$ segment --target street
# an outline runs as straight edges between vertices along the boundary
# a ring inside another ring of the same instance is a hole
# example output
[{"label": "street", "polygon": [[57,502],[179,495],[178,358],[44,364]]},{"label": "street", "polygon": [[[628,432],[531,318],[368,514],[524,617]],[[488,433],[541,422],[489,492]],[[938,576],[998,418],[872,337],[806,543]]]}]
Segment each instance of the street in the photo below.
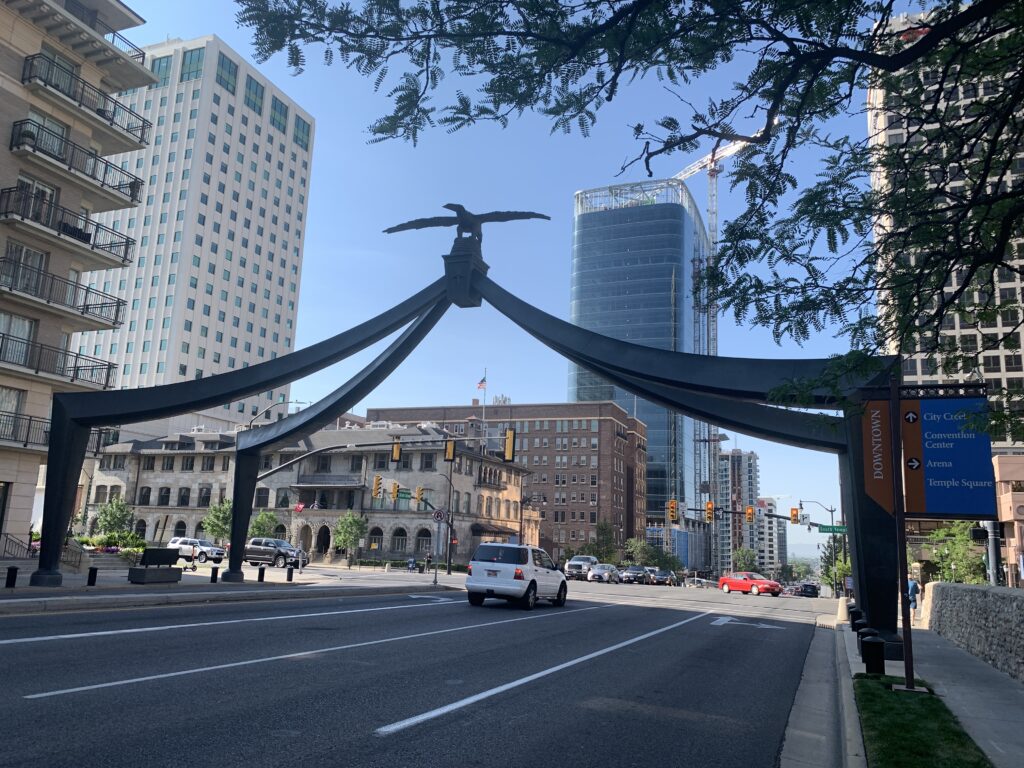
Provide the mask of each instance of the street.
[{"label": "street", "polygon": [[832,609],[830,601],[726,595],[710,590],[573,583],[564,609],[542,603],[531,613],[496,600],[474,609],[459,592],[204,605],[9,617],[0,620],[0,648],[4,682],[0,703],[5,735],[0,748],[0,766],[308,765],[407,766],[545,764],[584,766],[775,766],[817,615]]}]

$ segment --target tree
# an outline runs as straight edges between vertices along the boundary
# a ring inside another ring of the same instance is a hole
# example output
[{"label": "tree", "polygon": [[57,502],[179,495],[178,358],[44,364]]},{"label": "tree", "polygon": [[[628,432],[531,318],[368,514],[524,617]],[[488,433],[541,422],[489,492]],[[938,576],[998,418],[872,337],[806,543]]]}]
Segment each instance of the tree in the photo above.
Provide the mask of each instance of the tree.
[{"label": "tree", "polygon": [[[848,564],[843,555],[843,538],[839,535],[830,535],[823,545],[819,545],[820,555],[820,570],[822,583],[834,585],[838,588],[842,588],[843,584],[842,578],[848,573]],[[835,577],[833,582],[833,570]],[[847,573],[843,572],[846,567]]]},{"label": "tree", "polygon": [[129,506],[120,496],[109,500],[99,508],[96,519],[97,529],[102,533],[108,534],[113,533],[126,532],[131,530],[134,517],[134,508]]},{"label": "tree", "polygon": [[350,565],[352,560],[352,553],[361,538],[365,537],[368,529],[368,523],[365,518],[349,510],[345,515],[339,517],[335,524],[333,531],[335,546],[340,546],[348,551]]},{"label": "tree", "polygon": [[734,571],[755,571],[757,567],[757,554],[752,549],[740,547],[732,552],[732,562]]},{"label": "tree", "polygon": [[587,543],[580,548],[579,553],[597,557],[598,561],[604,563],[611,563],[615,558],[617,549],[615,545],[614,536],[614,530],[609,522],[598,522],[596,529],[596,541]]},{"label": "tree", "polygon": [[249,537],[272,537],[276,528],[279,524],[277,517],[271,510],[265,509],[259,512],[250,522]]},{"label": "tree", "polygon": [[[946,376],[965,376],[992,349],[1020,349],[1020,301],[1000,296],[999,281],[1024,274],[1013,252],[1021,246],[1024,192],[1009,180],[1024,133],[1018,105],[1024,92],[1024,17],[1014,0],[936,0],[926,16],[900,20],[897,0],[767,0],[761,2],[689,0],[586,0],[534,3],[470,0],[418,0],[337,5],[303,0],[238,0],[240,25],[251,27],[259,61],[283,51],[296,73],[303,71],[311,49],[371,80],[391,101],[390,110],[370,126],[372,142],[395,138],[417,142],[429,127],[458,130],[489,121],[503,125],[529,110],[550,119],[553,131],[591,133],[601,106],[647,75],[664,84],[665,100],[631,127],[635,149],[622,168],[638,163],[667,177],[680,167],[676,154],[701,154],[738,139],[749,143],[730,165],[731,184],[743,188],[747,208],[725,227],[717,260],[707,270],[701,290],[738,321],[770,328],[776,338],[801,342],[829,327],[848,340],[850,353],[836,360],[830,378],[867,364],[863,352],[919,353]],[[939,332],[956,318],[991,330],[961,343]],[[699,102],[701,81],[727,64],[733,88],[713,84]],[[779,402],[807,402],[811,381],[775,393]],[[889,95],[874,102],[870,128],[864,106],[868,87]],[[1020,403],[1024,391],[999,390],[995,395]],[[817,164],[817,173],[797,170],[807,162]]]},{"label": "tree", "polygon": [[207,513],[202,522],[203,528],[207,535],[216,540],[229,540],[231,536],[232,508],[232,502],[229,498],[210,505]]},{"label": "tree", "polygon": [[985,566],[983,556],[972,540],[970,530],[976,526],[970,521],[959,520],[950,522],[947,526],[933,531],[929,536],[929,544],[932,548],[934,561],[938,569],[941,580],[951,582],[959,582],[973,584],[985,583]]},{"label": "tree", "polygon": [[626,540],[624,547],[624,552],[626,560],[639,565],[655,565],[658,550],[648,544],[644,538],[640,537],[636,537]]}]

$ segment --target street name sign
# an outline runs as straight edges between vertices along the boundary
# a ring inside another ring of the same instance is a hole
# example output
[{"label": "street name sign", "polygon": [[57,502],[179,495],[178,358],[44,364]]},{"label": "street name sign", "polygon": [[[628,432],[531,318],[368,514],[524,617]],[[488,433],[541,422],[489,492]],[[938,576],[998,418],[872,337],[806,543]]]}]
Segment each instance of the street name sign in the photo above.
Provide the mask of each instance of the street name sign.
[{"label": "street name sign", "polygon": [[412,495],[411,490],[407,489],[399,489],[397,493],[397,498],[402,499],[411,499]]},{"label": "street name sign", "polygon": [[818,530],[820,533],[839,534],[847,534],[847,526],[843,525],[818,525]]},{"label": "street name sign", "polygon": [[907,516],[980,520],[997,518],[995,489],[990,437],[974,428],[968,421],[986,413],[987,403],[985,397],[950,397],[946,398],[908,399],[900,402],[901,434],[903,453],[903,473]]}]

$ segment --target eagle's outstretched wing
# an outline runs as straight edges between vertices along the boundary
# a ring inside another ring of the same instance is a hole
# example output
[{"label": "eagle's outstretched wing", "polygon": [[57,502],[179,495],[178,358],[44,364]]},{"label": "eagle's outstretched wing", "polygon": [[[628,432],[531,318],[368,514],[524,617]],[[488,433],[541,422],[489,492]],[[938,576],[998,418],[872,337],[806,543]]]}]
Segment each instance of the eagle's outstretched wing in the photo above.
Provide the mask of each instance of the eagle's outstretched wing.
[{"label": "eagle's outstretched wing", "polygon": [[454,226],[458,225],[458,218],[455,216],[440,216],[436,217],[432,217],[416,219],[393,226],[382,231],[385,233],[393,233],[406,230],[427,228],[431,227]]},{"label": "eagle's outstretched wing", "polygon": [[541,219],[550,220],[549,216],[540,213],[520,211],[494,211],[483,214],[478,214],[476,217],[478,221],[482,223],[491,222],[497,222],[526,219]]}]

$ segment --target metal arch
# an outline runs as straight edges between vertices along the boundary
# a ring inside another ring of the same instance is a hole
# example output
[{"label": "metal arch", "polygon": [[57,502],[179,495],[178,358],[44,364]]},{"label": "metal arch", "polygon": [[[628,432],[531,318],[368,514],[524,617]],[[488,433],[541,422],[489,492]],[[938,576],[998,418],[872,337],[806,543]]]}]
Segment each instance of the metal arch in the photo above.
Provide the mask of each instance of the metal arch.
[{"label": "metal arch", "polygon": [[383,352],[343,385],[310,407],[271,424],[243,432],[237,437],[233,482],[231,544],[228,568],[223,575],[223,579],[230,582],[244,582],[242,566],[249,523],[253,508],[252,504],[258,479],[260,455],[262,451],[296,436],[310,434],[344,413],[365,397],[403,361],[438,322],[450,305],[448,298],[444,296],[419,317]]},{"label": "metal arch", "polygon": [[[553,348],[579,350],[577,362],[585,367],[596,365],[650,382],[726,398],[766,402],[771,391],[787,384],[822,377],[835,359],[758,359],[710,356],[656,349],[611,338],[579,327],[544,312],[517,298],[481,273],[474,274],[474,286],[485,299],[500,312],[532,335]],[[843,391],[849,391],[873,383],[877,375],[859,379],[850,374],[842,382]],[[814,391],[815,404],[836,407],[838,400],[835,393],[822,389]],[[895,358],[878,358],[883,365],[890,365]]]}]

